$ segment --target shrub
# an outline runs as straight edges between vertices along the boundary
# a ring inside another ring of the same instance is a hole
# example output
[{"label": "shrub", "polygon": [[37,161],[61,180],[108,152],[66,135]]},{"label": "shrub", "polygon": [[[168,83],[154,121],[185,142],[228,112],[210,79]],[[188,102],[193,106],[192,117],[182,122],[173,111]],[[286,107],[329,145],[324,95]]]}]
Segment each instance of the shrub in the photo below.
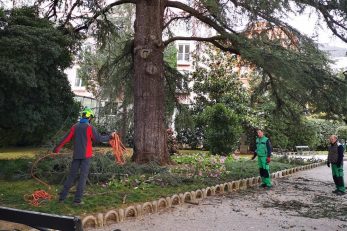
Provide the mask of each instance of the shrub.
[{"label": "shrub", "polygon": [[337,128],[341,125],[340,123],[336,121],[332,121],[320,119],[309,119],[310,123],[315,127],[317,134],[319,140],[318,141],[317,150],[326,150],[328,144],[328,140],[331,135],[336,133]]},{"label": "shrub", "polygon": [[[150,163],[142,165],[138,165],[130,162],[120,166],[116,164],[113,154],[109,151],[106,155],[96,153],[91,160],[90,169],[89,171],[88,182],[93,184],[94,183],[107,182],[113,179],[119,179],[130,176],[138,174],[148,174],[153,175],[159,173],[167,172],[167,168],[159,166],[155,163]],[[36,167],[36,173],[39,178],[51,184],[61,184],[69,173],[70,166],[72,160],[71,155],[59,155],[54,158],[46,158],[41,161]]]},{"label": "shrub", "polygon": [[337,128],[336,133],[337,134],[339,138],[346,140],[347,140],[347,126],[341,126]]},{"label": "shrub", "polygon": [[[78,115],[79,105],[73,101],[73,94],[66,75],[63,71],[72,64],[72,55],[71,51],[76,44],[74,39],[56,27],[47,19],[40,18],[35,9],[25,7],[23,8],[14,8],[10,14],[5,14],[1,17],[0,42],[0,123],[0,146],[21,146],[41,144],[51,138],[60,128],[73,124]],[[0,9],[0,14],[4,12]]]},{"label": "shrub", "polygon": [[241,134],[242,130],[240,124],[240,119],[233,111],[229,109],[223,104],[218,103],[218,104],[206,108],[202,116],[205,122],[206,126],[205,130],[206,132],[206,137],[209,148],[212,154],[217,154],[226,155],[231,152],[235,149],[237,145],[237,141]]},{"label": "shrub", "polygon": [[28,159],[20,158],[22,159],[8,160],[0,160],[0,179],[8,180],[12,180],[27,179],[31,177],[30,174],[32,159]]}]

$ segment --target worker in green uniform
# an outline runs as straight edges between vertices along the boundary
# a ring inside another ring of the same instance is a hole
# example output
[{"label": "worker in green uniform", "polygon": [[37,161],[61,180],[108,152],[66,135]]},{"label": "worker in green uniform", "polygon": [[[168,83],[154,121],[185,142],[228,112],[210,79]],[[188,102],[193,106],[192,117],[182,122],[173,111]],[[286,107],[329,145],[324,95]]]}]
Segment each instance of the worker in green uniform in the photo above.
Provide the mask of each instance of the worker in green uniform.
[{"label": "worker in green uniform", "polygon": [[263,183],[259,186],[264,188],[268,188],[268,189],[272,187],[270,176],[270,169],[269,164],[271,160],[271,156],[272,146],[270,140],[266,137],[261,129],[257,129],[256,147],[256,149],[252,158],[253,161],[258,155],[258,165],[262,182]]},{"label": "worker in green uniform", "polygon": [[331,135],[329,141],[330,139],[330,145],[328,148],[328,154],[327,165],[329,168],[331,164],[332,174],[333,178],[336,188],[337,189],[332,192],[338,195],[343,195],[345,194],[344,175],[343,168],[343,164],[344,150],[343,145],[337,142],[337,136],[335,135]]}]

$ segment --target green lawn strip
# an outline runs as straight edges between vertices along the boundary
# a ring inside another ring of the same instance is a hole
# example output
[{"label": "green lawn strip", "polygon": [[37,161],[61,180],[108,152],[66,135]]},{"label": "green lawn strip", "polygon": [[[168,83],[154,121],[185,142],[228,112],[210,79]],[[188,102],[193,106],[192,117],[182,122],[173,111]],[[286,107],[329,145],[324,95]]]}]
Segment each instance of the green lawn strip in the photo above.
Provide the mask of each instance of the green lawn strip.
[{"label": "green lawn strip", "polygon": [[187,155],[199,153],[203,153],[208,154],[209,152],[210,151],[195,150],[191,150],[186,149],[182,150],[178,150],[178,154],[181,155]]},{"label": "green lawn strip", "polygon": [[[1,180],[0,199],[1,206],[41,212],[69,215],[84,215],[97,212],[102,212],[108,209],[125,207],[132,204],[137,203],[156,200],[162,197],[170,196],[176,193],[188,191],[203,187],[203,185],[195,184],[163,187],[155,185],[149,185],[146,187],[139,187],[136,189],[125,187],[117,187],[119,188],[109,187],[104,188],[98,185],[87,186],[84,198],[84,205],[77,208],[72,206],[73,193],[73,189],[64,204],[59,204],[57,201],[58,189],[60,186],[53,185],[51,191],[34,180],[20,181],[16,181],[10,182]],[[53,200],[42,203],[39,208],[31,205],[24,199],[25,195],[30,195],[36,190],[45,190],[54,196]],[[123,199],[125,202],[123,205]]]},{"label": "green lawn strip", "polygon": [[[88,185],[85,192],[84,201],[85,204],[77,208],[72,206],[72,202],[74,190],[73,188],[67,200],[64,204],[57,203],[57,199],[58,191],[62,185],[52,185],[52,189],[48,190],[45,186],[32,179],[28,180],[12,181],[7,181],[1,180],[0,197],[0,204],[3,206],[49,213],[68,215],[75,215],[84,216],[88,214],[99,212],[104,212],[109,209],[126,207],[133,204],[156,200],[162,197],[172,196],[174,194],[200,189],[235,180],[254,176],[258,176],[258,169],[255,161],[248,161],[238,162],[236,161],[231,164],[231,171],[228,172],[218,177],[203,177],[193,176],[182,183],[177,185],[161,185],[142,183],[135,187],[119,183],[112,185]],[[39,207],[34,207],[24,200],[24,195],[31,194],[36,190],[44,189],[55,197],[52,201],[45,202]],[[272,172],[297,166],[293,164],[287,164],[276,162],[272,162],[271,167]],[[138,176],[132,176],[134,179]]]},{"label": "green lawn strip", "polygon": [[42,148],[21,148],[15,147],[13,148],[0,148],[0,160],[3,159],[9,159],[28,158],[34,158],[37,153],[46,152],[47,152],[47,150]]}]

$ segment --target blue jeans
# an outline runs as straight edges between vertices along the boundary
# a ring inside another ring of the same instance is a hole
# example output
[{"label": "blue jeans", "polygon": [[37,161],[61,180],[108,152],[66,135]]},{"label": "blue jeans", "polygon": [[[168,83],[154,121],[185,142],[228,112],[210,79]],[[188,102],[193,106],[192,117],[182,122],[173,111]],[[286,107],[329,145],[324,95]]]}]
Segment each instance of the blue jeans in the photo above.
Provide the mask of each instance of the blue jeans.
[{"label": "blue jeans", "polygon": [[67,196],[69,191],[73,184],[78,174],[78,173],[80,169],[80,174],[77,187],[77,190],[75,194],[74,202],[81,202],[81,201],[86,183],[89,172],[90,164],[90,159],[74,159],[72,162],[69,175],[64,184],[63,190],[61,191],[59,200],[65,200]]}]

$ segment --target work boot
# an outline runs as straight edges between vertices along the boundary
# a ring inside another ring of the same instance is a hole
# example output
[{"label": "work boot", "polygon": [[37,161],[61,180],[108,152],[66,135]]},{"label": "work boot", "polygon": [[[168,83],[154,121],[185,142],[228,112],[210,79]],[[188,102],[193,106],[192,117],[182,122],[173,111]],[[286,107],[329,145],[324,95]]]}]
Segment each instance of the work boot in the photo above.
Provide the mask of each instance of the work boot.
[{"label": "work boot", "polygon": [[338,192],[337,190],[336,195],[340,195],[339,196],[345,195],[345,192],[339,191]]},{"label": "work boot", "polygon": [[82,201],[74,201],[73,204],[73,206],[78,207],[84,204]]},{"label": "work boot", "polygon": [[336,190],[333,191],[331,192],[335,194],[340,191],[338,189],[334,189]]},{"label": "work boot", "polygon": [[259,185],[259,188],[263,188],[267,187],[266,184],[262,183],[263,184]]}]

